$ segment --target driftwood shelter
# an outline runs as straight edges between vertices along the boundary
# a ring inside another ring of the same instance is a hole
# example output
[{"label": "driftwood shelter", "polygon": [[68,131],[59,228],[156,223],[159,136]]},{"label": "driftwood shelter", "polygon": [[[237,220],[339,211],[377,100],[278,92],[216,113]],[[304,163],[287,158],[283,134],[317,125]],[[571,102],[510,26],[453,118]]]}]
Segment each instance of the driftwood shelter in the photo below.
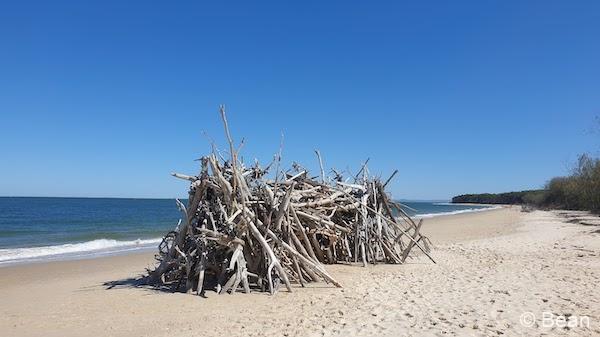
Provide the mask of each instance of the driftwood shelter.
[{"label": "driftwood shelter", "polygon": [[[215,290],[219,293],[242,291],[247,293],[254,289],[275,293],[281,284],[292,292],[291,282],[296,282],[303,286],[309,282],[324,281],[338,287],[342,286],[326,270],[325,265],[339,263],[381,263],[402,264],[417,249],[431,259],[429,240],[420,233],[422,221],[415,222],[405,211],[402,205],[392,200],[384,190],[396,172],[385,181],[369,176],[366,162],[358,173],[346,179],[334,170],[335,177],[326,177],[319,152],[315,151],[320,164],[320,176],[314,177],[298,165],[288,172],[279,172],[280,154],[264,169],[257,163],[247,167],[240,160],[229,130],[224,108],[222,105],[220,111],[229,145],[229,158],[223,158],[217,150],[200,159],[201,167],[199,174],[194,176],[174,173],[175,177],[190,181],[188,205],[176,200],[183,215],[176,229],[166,234],[159,247],[157,268],[149,271],[149,280],[155,285],[202,295],[205,290]],[[274,178],[266,178],[271,166],[275,166]]]}]

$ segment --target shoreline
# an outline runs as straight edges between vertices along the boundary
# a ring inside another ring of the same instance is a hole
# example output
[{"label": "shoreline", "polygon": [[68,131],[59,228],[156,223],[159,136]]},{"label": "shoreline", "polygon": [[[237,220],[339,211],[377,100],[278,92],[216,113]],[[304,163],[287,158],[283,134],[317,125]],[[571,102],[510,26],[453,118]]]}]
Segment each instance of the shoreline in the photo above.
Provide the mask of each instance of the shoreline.
[{"label": "shoreline", "polygon": [[438,213],[430,213],[414,215],[414,218],[419,219],[427,219],[446,216],[450,216],[460,214],[464,214],[480,212],[489,211],[506,207],[510,207],[510,205],[486,205],[464,204],[455,204],[453,205],[472,206],[479,206],[479,208],[471,209],[458,210]]},{"label": "shoreline", "polygon": [[[110,256],[115,256],[133,254],[140,252],[156,252],[156,247],[162,239],[162,237],[122,241],[111,239],[97,239],[83,242],[67,243],[59,245],[9,248],[0,249],[0,253],[7,254],[22,255],[13,259],[0,255],[0,269],[5,267],[18,265],[59,261],[84,260],[100,258]],[[455,215],[489,211],[507,206],[499,205],[479,205],[485,208],[459,210],[437,213],[432,213],[417,215],[413,217],[416,219],[430,219]],[[94,248],[100,245],[105,245],[105,247]],[[48,251],[55,251],[53,252],[44,254]]]},{"label": "shoreline", "polygon": [[[441,244],[456,240],[465,241],[511,234],[516,229],[515,218],[510,207],[486,209],[487,212],[472,212],[453,214],[446,214],[435,217],[424,219],[422,231],[428,236],[434,245]],[[99,266],[124,263],[138,266],[140,272],[153,264],[156,247],[150,247],[141,251],[135,251],[99,256],[90,256],[79,258],[33,261],[21,261],[17,263],[0,265],[0,275],[24,271],[28,274],[48,274],[48,270],[74,270],[78,273],[84,269],[87,273],[92,272]],[[497,217],[493,216],[493,212],[501,212],[508,209],[510,213]],[[465,233],[461,230],[456,236],[459,225],[463,229],[467,229],[469,233]],[[483,221],[487,222],[484,228],[477,229]],[[467,220],[472,224],[463,224]],[[3,286],[0,278],[0,288]],[[326,265],[327,269],[333,265]],[[65,272],[59,273],[64,276]],[[489,218],[487,214],[492,214]]]},{"label": "shoreline", "polygon": [[478,203],[455,203],[449,202],[446,204],[451,205],[456,205],[475,206],[485,206],[489,207],[500,206],[519,206],[521,205],[511,204],[496,204]]},{"label": "shoreline", "polygon": [[147,245],[139,247],[133,247],[129,249],[100,251],[83,251],[72,254],[61,254],[44,256],[37,258],[29,258],[14,260],[0,261],[0,269],[7,267],[34,264],[40,264],[65,261],[81,261],[122,256],[152,253],[156,252],[158,241],[157,244]]},{"label": "shoreline", "polygon": [[[510,335],[600,335],[600,295],[593,291],[600,274],[600,234],[593,234],[599,228],[571,223],[559,212],[539,211],[525,213],[516,207],[506,207],[485,212],[463,213],[424,220],[423,231],[432,240],[435,265],[419,254],[402,265],[325,265],[326,270],[344,286],[340,289],[321,282],[303,288],[294,283],[291,294],[283,289],[273,296],[259,292],[218,295],[208,290],[206,298],[180,293],[171,293],[140,286],[135,280],[154,262],[152,253],[140,253],[83,260],[60,261],[0,267],[0,298],[4,299],[0,311],[0,328],[6,336],[92,336],[98,333],[114,336],[210,336],[214,335],[245,336],[281,335],[294,336],[352,336],[439,335],[466,335],[485,336],[506,333]],[[520,324],[519,318],[526,311],[540,317],[545,312],[589,317],[590,326],[556,330]]]},{"label": "shoreline", "polygon": [[[33,261],[21,261],[16,263],[0,265],[0,289],[4,287],[2,275],[17,275],[18,283],[38,282],[35,275],[44,275],[53,279],[61,277],[77,277],[82,274],[93,275],[99,272],[104,275],[103,269],[108,268],[119,270],[126,270],[135,269],[131,276],[135,277],[140,276],[146,269],[154,266],[154,256],[157,247],[150,247],[142,251],[135,251],[99,256],[88,256],[80,258]],[[519,227],[515,222],[515,210],[510,207],[501,207],[503,208],[488,209],[484,212],[470,212],[454,214],[446,214],[435,217],[423,219],[423,226],[422,230],[430,239],[435,246],[456,241],[467,241],[512,234]],[[326,265],[326,269],[338,267],[344,265]],[[384,266],[402,266],[400,265],[378,265],[375,267]],[[494,213],[500,213],[500,216],[494,216]],[[315,285],[324,285],[322,282]],[[485,226],[480,225],[485,221]]]}]

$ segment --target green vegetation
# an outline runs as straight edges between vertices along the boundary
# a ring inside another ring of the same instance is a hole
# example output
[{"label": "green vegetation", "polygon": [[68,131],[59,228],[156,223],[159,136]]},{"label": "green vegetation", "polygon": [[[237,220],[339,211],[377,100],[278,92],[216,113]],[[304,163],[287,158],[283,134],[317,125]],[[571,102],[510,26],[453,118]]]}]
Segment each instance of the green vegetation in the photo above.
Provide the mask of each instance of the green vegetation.
[{"label": "green vegetation", "polygon": [[578,161],[578,164],[570,176],[553,178],[546,186],[547,193],[542,205],[547,207],[558,208],[582,210],[588,210],[596,212],[600,212],[600,160],[592,158],[587,155],[581,155]]},{"label": "green vegetation", "polygon": [[499,204],[521,204],[530,205],[542,208],[568,209],[575,210],[588,210],[593,212],[600,213],[600,159],[593,158],[585,154],[580,156],[576,166],[571,175],[564,177],[557,177],[550,180],[544,189],[494,194],[470,194],[457,196],[451,199],[453,203],[476,203]]},{"label": "green vegetation", "polygon": [[495,194],[490,193],[478,194],[468,194],[456,196],[452,198],[452,203],[470,203],[493,204],[526,204],[530,203],[531,198],[530,196],[543,194],[546,192],[543,190],[531,190],[527,191],[511,192]]}]

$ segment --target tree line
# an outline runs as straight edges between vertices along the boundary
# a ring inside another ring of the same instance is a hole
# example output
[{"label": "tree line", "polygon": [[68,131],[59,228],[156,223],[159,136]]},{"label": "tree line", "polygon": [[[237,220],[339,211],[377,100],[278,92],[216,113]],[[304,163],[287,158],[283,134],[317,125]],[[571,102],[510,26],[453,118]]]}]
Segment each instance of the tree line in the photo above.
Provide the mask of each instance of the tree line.
[{"label": "tree line", "polygon": [[584,154],[579,157],[575,166],[570,175],[562,177],[556,177],[551,179],[543,189],[494,194],[490,193],[478,194],[468,194],[456,196],[452,198],[452,203],[474,203],[497,204],[519,204],[535,206],[541,208],[580,210],[588,210],[596,213],[600,213],[600,159]]}]

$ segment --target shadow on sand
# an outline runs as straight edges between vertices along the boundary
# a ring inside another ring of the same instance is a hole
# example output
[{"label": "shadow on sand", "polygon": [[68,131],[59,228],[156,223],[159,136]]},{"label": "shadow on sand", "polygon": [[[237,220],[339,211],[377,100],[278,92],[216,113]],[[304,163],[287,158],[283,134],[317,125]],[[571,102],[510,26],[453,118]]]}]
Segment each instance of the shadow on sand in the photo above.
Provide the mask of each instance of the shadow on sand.
[{"label": "shadow on sand", "polygon": [[101,284],[108,290],[127,288],[139,288],[153,290],[163,290],[149,283],[149,280],[147,276],[139,275],[141,276],[122,279],[117,280],[107,281]]},{"label": "shadow on sand", "polygon": [[[181,285],[156,285],[151,283],[148,276],[140,275],[141,276],[103,282],[102,285],[106,290],[123,289],[141,289],[159,292],[172,293],[182,292],[180,286]],[[199,296],[205,297],[204,292]]]}]

